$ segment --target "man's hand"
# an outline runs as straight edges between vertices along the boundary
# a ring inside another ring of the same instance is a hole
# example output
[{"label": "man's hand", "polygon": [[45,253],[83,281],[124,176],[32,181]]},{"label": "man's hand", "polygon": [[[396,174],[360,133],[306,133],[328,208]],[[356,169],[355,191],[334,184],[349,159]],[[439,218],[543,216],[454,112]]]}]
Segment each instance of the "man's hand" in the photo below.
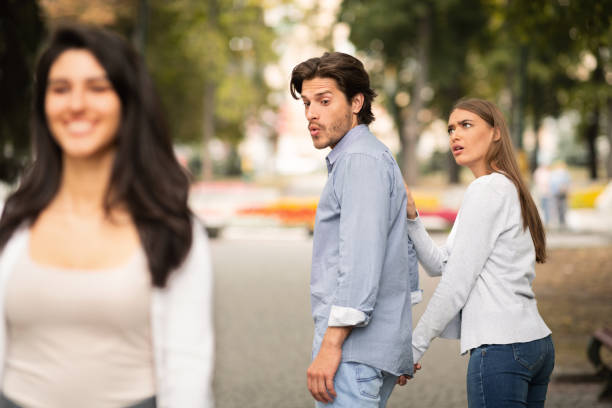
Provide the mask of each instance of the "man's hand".
[{"label": "man's hand", "polygon": [[340,347],[323,344],[318,354],[307,370],[307,374],[308,388],[315,400],[326,403],[331,402],[337,395],[334,388],[334,377],[340,363],[342,354],[342,348]]},{"label": "man's hand", "polygon": [[307,380],[308,388],[314,399],[320,402],[327,403],[332,402],[337,395],[334,388],[334,377],[341,361],[342,353],[342,345],[352,329],[352,327],[328,327],[324,336],[319,352],[311,364],[307,371]]},{"label": "man's hand", "polygon": [[[401,386],[405,385],[407,382],[407,381],[412,379],[413,377],[414,376],[404,375],[400,375],[402,376],[398,377],[397,384]],[[421,369],[421,364],[419,363],[415,363],[414,366],[414,374],[416,374],[416,371]]]}]

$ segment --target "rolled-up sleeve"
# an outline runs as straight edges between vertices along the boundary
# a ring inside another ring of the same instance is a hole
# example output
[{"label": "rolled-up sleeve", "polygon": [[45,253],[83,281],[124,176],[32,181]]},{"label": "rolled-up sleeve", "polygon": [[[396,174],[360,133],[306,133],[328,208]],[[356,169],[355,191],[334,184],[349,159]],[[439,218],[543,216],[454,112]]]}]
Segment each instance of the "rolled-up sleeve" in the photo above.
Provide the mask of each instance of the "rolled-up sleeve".
[{"label": "rolled-up sleeve", "polygon": [[365,154],[349,154],[338,163],[338,167],[334,174],[334,190],[341,208],[339,234],[339,270],[337,278],[337,287],[333,295],[329,326],[364,326],[368,324],[376,302],[386,246],[390,207],[390,194],[394,173],[388,170],[386,160]]}]

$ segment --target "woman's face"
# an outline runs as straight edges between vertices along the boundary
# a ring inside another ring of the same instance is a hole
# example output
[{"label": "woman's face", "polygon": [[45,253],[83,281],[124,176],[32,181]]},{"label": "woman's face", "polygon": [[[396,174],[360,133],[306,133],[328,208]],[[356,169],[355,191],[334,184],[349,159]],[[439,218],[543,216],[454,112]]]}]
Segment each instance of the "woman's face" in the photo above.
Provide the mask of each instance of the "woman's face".
[{"label": "woman's face", "polygon": [[50,132],[63,151],[64,156],[82,159],[103,155],[114,150],[114,142],[121,118],[121,102],[104,69],[90,51],[83,49],[69,49],[60,54],[50,67],[45,99],[45,113]]},{"label": "woman's face", "polygon": [[477,178],[487,173],[486,159],[486,155],[493,140],[499,139],[498,133],[486,122],[481,117],[474,113],[466,110],[456,109],[450,115],[448,123],[448,132],[451,151],[457,164],[468,167]]}]

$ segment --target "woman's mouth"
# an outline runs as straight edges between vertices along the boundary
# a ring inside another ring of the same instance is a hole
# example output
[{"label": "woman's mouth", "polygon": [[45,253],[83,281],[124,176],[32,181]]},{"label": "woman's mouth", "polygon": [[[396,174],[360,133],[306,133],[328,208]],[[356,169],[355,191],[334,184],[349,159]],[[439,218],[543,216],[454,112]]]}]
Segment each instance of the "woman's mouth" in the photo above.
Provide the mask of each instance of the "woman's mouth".
[{"label": "woman's mouth", "polygon": [[465,149],[461,146],[455,146],[452,148],[452,152],[454,156],[458,155]]}]

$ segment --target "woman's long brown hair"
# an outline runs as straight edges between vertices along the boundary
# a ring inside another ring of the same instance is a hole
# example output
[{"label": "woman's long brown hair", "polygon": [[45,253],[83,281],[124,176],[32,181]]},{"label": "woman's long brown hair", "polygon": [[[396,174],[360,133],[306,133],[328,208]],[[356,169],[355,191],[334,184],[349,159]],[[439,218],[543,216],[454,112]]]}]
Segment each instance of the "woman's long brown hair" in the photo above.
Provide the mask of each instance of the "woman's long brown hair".
[{"label": "woman's long brown hair", "polygon": [[457,102],[452,110],[459,109],[469,111],[477,115],[490,125],[499,134],[500,138],[492,142],[486,156],[487,173],[498,172],[504,174],[514,183],[518,192],[523,222],[523,228],[529,228],[535,249],[537,263],[544,263],[546,259],[546,241],[545,232],[536,206],[521,176],[510,137],[508,128],[503,115],[497,106],[488,101],[479,99],[465,99]]}]

